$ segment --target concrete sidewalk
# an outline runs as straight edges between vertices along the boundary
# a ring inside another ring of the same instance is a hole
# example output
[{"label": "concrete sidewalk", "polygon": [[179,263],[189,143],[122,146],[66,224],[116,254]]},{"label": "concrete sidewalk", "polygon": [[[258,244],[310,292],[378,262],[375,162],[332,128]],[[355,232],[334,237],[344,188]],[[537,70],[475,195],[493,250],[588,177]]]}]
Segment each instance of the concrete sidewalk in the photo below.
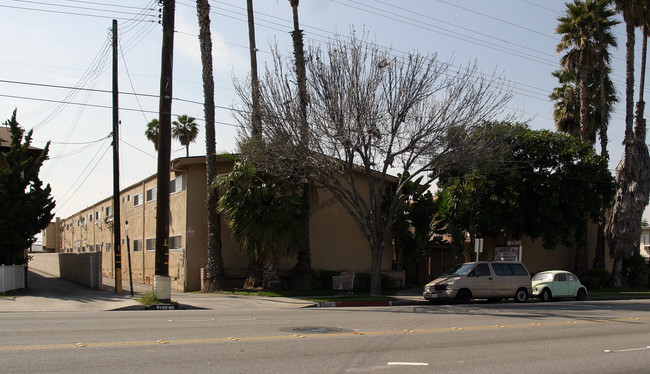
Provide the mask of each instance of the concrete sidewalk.
[{"label": "concrete sidewalk", "polygon": [[[152,286],[134,283],[133,288],[134,298],[131,294],[128,279],[123,282],[123,291],[119,295],[114,292],[115,280],[108,278],[104,278],[104,290],[91,290],[84,286],[30,268],[28,282],[28,289],[18,290],[14,294],[0,298],[0,312],[51,311],[99,311],[122,310],[144,310],[143,306],[135,300],[143,293],[152,290]],[[228,294],[208,294],[172,292],[171,299],[179,304],[181,309],[239,309],[262,308],[297,308],[314,306],[315,303],[294,298],[241,296]]]}]

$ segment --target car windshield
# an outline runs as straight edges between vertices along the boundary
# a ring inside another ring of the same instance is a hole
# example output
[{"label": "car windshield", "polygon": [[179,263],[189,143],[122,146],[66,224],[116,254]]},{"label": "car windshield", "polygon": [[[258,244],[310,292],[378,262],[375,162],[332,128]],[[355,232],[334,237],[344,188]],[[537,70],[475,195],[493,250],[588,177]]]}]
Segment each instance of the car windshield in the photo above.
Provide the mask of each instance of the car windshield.
[{"label": "car windshield", "polygon": [[532,279],[532,281],[552,281],[553,279],[553,274],[551,273],[537,273]]},{"label": "car windshield", "polygon": [[463,276],[469,272],[474,266],[476,264],[460,264],[462,265],[457,265],[453,267],[444,273],[443,274],[443,275],[448,276]]}]

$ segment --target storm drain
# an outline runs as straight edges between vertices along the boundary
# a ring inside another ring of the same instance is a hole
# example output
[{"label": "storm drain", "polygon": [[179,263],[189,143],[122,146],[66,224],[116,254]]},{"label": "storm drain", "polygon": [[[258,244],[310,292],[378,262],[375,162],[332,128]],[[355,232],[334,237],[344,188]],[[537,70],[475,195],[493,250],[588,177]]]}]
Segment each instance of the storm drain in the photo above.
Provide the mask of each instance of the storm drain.
[{"label": "storm drain", "polygon": [[306,334],[318,334],[339,333],[352,332],[353,330],[335,327],[296,327],[292,328],[284,328],[280,330],[284,332]]}]

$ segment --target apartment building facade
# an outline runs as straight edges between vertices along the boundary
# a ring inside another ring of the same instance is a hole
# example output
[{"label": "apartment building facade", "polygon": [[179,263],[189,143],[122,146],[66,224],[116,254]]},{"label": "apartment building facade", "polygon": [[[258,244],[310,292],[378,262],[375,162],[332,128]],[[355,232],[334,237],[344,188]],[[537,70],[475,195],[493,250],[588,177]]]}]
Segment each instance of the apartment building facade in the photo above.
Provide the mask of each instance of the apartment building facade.
[{"label": "apartment building facade", "polygon": [[[200,290],[201,284],[200,274],[207,261],[206,173],[204,156],[178,158],[172,161],[170,176],[170,234],[169,273],[172,289],[182,291]],[[350,271],[370,271],[370,252],[367,241],[354,221],[336,199],[324,191],[320,191],[317,201],[313,204],[310,225],[312,268],[321,270]],[[134,282],[153,284],[155,265],[155,229],[157,202],[156,174],[122,189],[120,195],[122,278],[127,279],[130,267]],[[104,276],[114,278],[114,267],[113,216],[112,197],[108,197],[60,221],[61,238],[60,251],[69,253],[90,252],[102,252],[102,272]],[[221,221],[222,252],[227,274],[246,274],[248,261],[236,244],[226,223]],[[232,170],[233,161],[225,158],[218,158],[217,173],[222,174]],[[387,244],[381,268],[389,272],[392,262],[392,246]],[[295,257],[281,259],[281,269],[288,270],[295,265]]]}]

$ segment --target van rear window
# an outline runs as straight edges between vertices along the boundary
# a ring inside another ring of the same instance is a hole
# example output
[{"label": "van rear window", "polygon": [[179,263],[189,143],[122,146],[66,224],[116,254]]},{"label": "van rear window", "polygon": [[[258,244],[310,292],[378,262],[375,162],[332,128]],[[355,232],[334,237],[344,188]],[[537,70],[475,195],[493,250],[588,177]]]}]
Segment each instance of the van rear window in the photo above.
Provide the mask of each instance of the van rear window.
[{"label": "van rear window", "polygon": [[526,270],[522,264],[516,263],[491,263],[496,275],[505,276],[510,275],[523,276],[527,276],[528,274]]}]

